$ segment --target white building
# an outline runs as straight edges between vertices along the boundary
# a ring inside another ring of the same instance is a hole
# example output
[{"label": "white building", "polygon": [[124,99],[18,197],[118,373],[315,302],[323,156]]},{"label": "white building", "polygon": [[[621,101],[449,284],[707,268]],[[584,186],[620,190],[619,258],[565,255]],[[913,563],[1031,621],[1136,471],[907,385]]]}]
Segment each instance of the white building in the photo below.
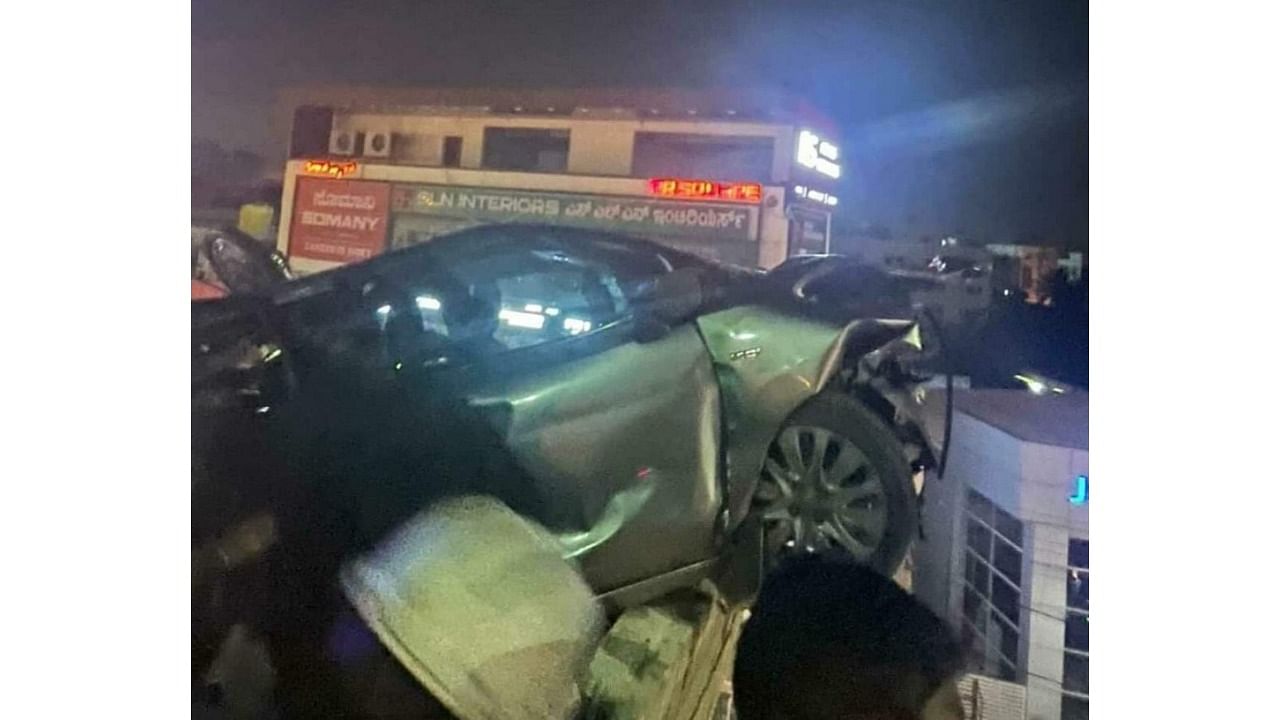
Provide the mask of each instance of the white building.
[{"label": "white building", "polygon": [[655,90],[469,90],[322,87],[289,91],[282,96],[280,114],[290,117],[290,150],[284,176],[278,248],[304,273],[359,259],[481,222],[533,222],[605,229],[641,236],[740,265],[772,267],[791,255],[827,252],[842,158],[831,123],[800,100],[780,93]]},{"label": "white building", "polygon": [[1034,720],[1074,720],[1088,717],[1088,395],[1077,392],[1038,395],[1016,390],[977,390],[957,392],[952,442],[945,477],[928,484],[924,512],[925,539],[914,550],[914,592],[958,628],[972,647],[971,667],[975,672],[1026,686],[1025,717]]}]

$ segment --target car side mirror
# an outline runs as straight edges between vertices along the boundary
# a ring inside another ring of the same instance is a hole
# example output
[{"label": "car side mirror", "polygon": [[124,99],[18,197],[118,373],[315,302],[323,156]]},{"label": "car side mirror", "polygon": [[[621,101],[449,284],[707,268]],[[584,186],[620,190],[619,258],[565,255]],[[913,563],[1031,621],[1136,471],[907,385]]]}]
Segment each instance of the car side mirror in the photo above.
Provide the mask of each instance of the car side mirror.
[{"label": "car side mirror", "polygon": [[204,251],[218,278],[232,293],[250,295],[268,292],[277,284],[291,279],[292,275],[285,260],[272,248],[237,230],[226,228],[210,236],[204,243]]},{"label": "car side mirror", "polygon": [[704,297],[700,271],[693,268],[682,268],[657,277],[636,299],[637,338],[642,342],[658,339],[666,334],[674,327],[694,316],[703,305]]}]

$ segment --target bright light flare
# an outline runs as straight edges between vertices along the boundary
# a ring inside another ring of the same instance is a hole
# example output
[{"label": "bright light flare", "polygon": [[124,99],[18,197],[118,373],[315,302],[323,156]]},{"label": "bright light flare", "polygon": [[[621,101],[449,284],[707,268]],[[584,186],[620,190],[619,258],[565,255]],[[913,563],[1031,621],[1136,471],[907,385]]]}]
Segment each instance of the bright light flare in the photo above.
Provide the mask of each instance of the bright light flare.
[{"label": "bright light flare", "polygon": [[571,317],[566,317],[563,322],[563,326],[566,331],[574,335],[589,331],[592,326],[591,322],[583,319]]},{"label": "bright light flare", "polygon": [[529,329],[543,329],[546,319],[544,315],[508,309],[504,309],[499,312],[499,318],[511,326]]}]

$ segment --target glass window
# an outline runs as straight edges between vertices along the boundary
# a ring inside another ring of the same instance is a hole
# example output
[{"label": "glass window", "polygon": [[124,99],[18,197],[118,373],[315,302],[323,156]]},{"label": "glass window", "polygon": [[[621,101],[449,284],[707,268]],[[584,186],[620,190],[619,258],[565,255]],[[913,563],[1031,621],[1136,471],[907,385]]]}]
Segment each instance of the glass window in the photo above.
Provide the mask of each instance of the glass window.
[{"label": "glass window", "polygon": [[459,167],[461,163],[461,154],[463,137],[458,136],[445,136],[443,143],[441,164],[445,167]]},{"label": "glass window", "polygon": [[457,319],[467,334],[493,350],[521,348],[596,330],[623,317],[629,308],[616,278],[608,268],[559,251],[512,248],[453,266],[450,273],[469,289],[468,316]]},{"label": "glass window", "polygon": [[[990,568],[983,562],[973,558],[974,566],[974,579],[972,583],[974,587],[983,598],[990,598],[990,581],[991,575]],[[970,555],[971,559],[974,556]]]},{"label": "glass window", "polygon": [[976,522],[971,521],[968,526],[968,546],[980,557],[985,558],[989,558],[991,554],[991,550],[992,538],[991,531],[981,524]]},{"label": "glass window", "polygon": [[631,304],[653,279],[671,268],[660,254],[621,244],[605,234],[549,228],[512,228],[489,226],[434,240],[424,248],[440,273],[447,278],[453,293],[435,298],[449,339],[482,354],[527,347],[590,333],[631,316]]},{"label": "glass window", "polygon": [[1081,570],[1069,569],[1067,573],[1067,593],[1066,604],[1068,608],[1080,610],[1087,612],[1089,608],[1089,572]]},{"label": "glass window", "polygon": [[1017,676],[1016,667],[1008,662],[1001,661],[999,667],[999,671],[998,675],[1001,680],[1012,682],[1016,682]]},{"label": "glass window", "polygon": [[993,566],[1018,587],[1021,583],[1021,572],[1022,556],[1021,552],[997,536],[995,542],[993,561]]},{"label": "glass window", "polygon": [[1000,652],[1008,661],[1016,663],[1018,656],[1018,643],[1019,635],[1017,629],[1013,627],[997,616],[995,619],[994,627],[1000,628]]},{"label": "glass window", "polygon": [[[1022,540],[1022,522],[997,508],[988,498],[970,489],[966,498],[967,511],[965,574],[965,611],[973,626],[983,637],[983,642],[977,644],[979,657],[975,666],[981,671],[1013,679],[1017,671],[1020,636],[1021,575],[1022,553],[1020,547],[1010,543],[1010,539]],[[998,533],[992,530],[993,525],[997,526]]]},{"label": "glass window", "polygon": [[1069,611],[1066,616],[1065,627],[1065,646],[1070,649],[1087,652],[1089,648],[1088,637],[1088,615]]},{"label": "glass window", "polygon": [[966,587],[964,591],[963,602],[964,616],[976,625],[979,615],[983,609],[983,604],[975,591],[971,588]]},{"label": "glass window", "polygon": [[816,278],[805,286],[805,296],[815,298],[817,302],[836,301],[867,308],[911,308],[910,287],[877,268],[869,265],[851,264],[836,272]]},{"label": "glass window", "polygon": [[1088,720],[1089,714],[1088,710],[1089,704],[1088,699],[1069,696],[1064,696],[1062,701],[1061,716],[1061,720]]},{"label": "glass window", "polygon": [[563,129],[505,128],[485,127],[482,166],[487,169],[547,172],[564,172],[567,168],[567,160],[569,149],[569,131]]},{"label": "glass window", "polygon": [[789,254],[796,255],[822,254],[828,252],[828,234],[829,215],[822,213],[807,212],[794,208],[789,211],[790,218],[788,232]]},{"label": "glass window", "polygon": [[[1064,691],[1088,695],[1089,603],[1088,540],[1070,539],[1068,549],[1068,568],[1066,572],[1066,603],[1068,610],[1065,620],[1064,639],[1065,650],[1062,682]],[[1088,718],[1088,699],[1064,694],[1062,718]]]},{"label": "glass window", "polygon": [[1019,602],[1019,591],[998,576],[992,578],[992,605],[1010,620],[1016,620],[1019,616],[1018,608]]},{"label": "glass window", "polygon": [[475,221],[463,218],[453,218],[407,213],[392,213],[391,249],[396,250],[428,242],[440,236],[459,231],[477,225]]},{"label": "glass window", "polygon": [[1086,694],[1089,692],[1089,657],[1068,652],[1064,654],[1064,664],[1062,685],[1065,690]]},{"label": "glass window", "polygon": [[978,613],[976,622],[974,624],[975,629],[985,638],[985,634],[988,626],[988,617],[990,613],[988,604],[982,603],[980,611]]},{"label": "glass window", "polygon": [[1018,548],[1022,547],[1023,537],[1022,539],[1023,527],[1022,522],[999,508],[994,508],[994,528]]},{"label": "glass window", "polygon": [[969,513],[970,512],[988,525],[993,525],[994,507],[990,500],[989,500],[982,495],[970,489],[967,496]]},{"label": "glass window", "polygon": [[283,304],[282,310],[299,330],[297,353],[301,359],[298,366],[304,368],[387,369],[405,361],[448,362],[457,358],[451,331],[439,312],[446,285],[423,270],[420,258],[406,258],[403,266],[419,270],[414,282],[405,284],[376,277],[356,287],[335,284],[306,293],[304,301]]},{"label": "glass window", "polygon": [[1068,549],[1068,563],[1070,567],[1085,569],[1089,569],[1089,561],[1088,557],[1089,549],[1089,545],[1088,540],[1070,539]]}]

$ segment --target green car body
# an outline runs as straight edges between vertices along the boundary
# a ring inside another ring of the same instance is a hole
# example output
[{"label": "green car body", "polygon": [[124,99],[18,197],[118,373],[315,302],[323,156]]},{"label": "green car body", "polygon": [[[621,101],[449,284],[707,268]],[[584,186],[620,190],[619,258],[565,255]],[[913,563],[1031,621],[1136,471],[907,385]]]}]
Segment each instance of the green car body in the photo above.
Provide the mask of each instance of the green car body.
[{"label": "green car body", "polygon": [[[596,591],[625,605],[640,602],[714,573],[749,533],[752,503],[771,443],[792,416],[820,395],[835,393],[864,404],[903,444],[894,450],[913,454],[904,461],[926,465],[936,450],[926,441],[918,417],[919,397],[910,383],[890,382],[879,370],[882,362],[919,349],[919,334],[913,318],[849,318],[837,308],[812,308],[762,275],[722,269],[651,243],[581,231],[537,226],[499,226],[472,229],[357,265],[292,282],[265,297],[244,301],[285,328],[300,315],[292,310],[342,290],[356,298],[410,266],[448,270],[452,258],[531,247],[590,255],[594,243],[654,256],[662,271],[629,297],[629,310],[583,334],[520,349],[508,349],[472,363],[409,354],[396,356],[394,378],[412,398],[421,386],[445,387],[484,421],[539,497],[552,499],[543,517],[533,517],[553,531]],[[293,375],[289,342],[280,340],[282,375]],[[195,346],[206,330],[197,319]]]}]

